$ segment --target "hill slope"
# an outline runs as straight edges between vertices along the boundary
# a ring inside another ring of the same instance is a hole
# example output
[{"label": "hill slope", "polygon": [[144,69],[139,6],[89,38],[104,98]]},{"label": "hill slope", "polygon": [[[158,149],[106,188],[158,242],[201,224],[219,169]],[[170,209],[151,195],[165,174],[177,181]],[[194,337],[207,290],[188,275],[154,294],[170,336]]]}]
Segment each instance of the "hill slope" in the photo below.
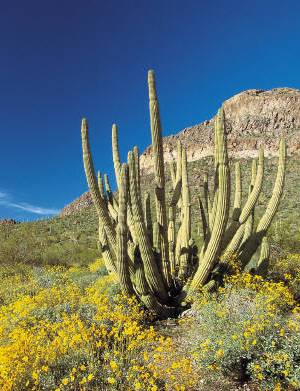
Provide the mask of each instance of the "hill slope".
[{"label": "hill slope", "polygon": [[[263,143],[266,151],[265,179],[257,210],[258,216],[262,213],[270,196],[276,173],[277,157],[277,147],[279,135],[284,134],[287,140],[289,157],[287,167],[285,192],[271,234],[281,248],[300,252],[300,204],[299,200],[300,178],[300,90],[283,88],[266,91],[250,90],[236,95],[224,103],[227,115],[228,145],[232,164],[235,159],[239,159],[242,165],[244,194],[247,194],[250,172],[250,157],[256,156],[258,147]],[[0,224],[0,262],[10,263],[18,261],[34,263],[64,263],[69,264],[90,262],[98,254],[97,245],[97,217],[91,202],[90,194],[87,192],[62,210],[60,216],[47,220],[17,224]],[[188,154],[189,179],[192,196],[192,218],[193,230],[196,231],[200,221],[195,197],[202,192],[202,176],[205,171],[212,175],[213,161],[213,118],[195,126],[184,129],[176,135],[164,138],[165,161],[176,159],[176,145],[178,138],[186,146]],[[141,156],[142,180],[142,189],[152,191],[153,178],[150,146]],[[167,197],[170,193],[170,185],[169,176],[167,171]]]},{"label": "hill slope", "polygon": [[[270,157],[277,156],[278,139],[280,135],[285,135],[288,146],[288,154],[292,156],[300,155],[300,90],[289,88],[277,88],[265,91],[252,89],[242,92],[225,101],[224,105],[226,113],[227,137],[229,156],[236,158],[249,158],[257,155],[258,148],[263,145],[265,149],[265,155]],[[164,138],[164,153],[165,161],[175,160],[177,156],[176,146],[178,139],[186,147],[188,162],[197,161],[205,157],[212,156],[214,145],[214,117],[197,125],[183,129],[178,134],[170,136]],[[89,192],[84,194],[61,210],[61,215],[64,216],[77,211],[92,204]],[[150,175],[153,169],[151,145],[141,154],[140,163],[143,176]]]}]

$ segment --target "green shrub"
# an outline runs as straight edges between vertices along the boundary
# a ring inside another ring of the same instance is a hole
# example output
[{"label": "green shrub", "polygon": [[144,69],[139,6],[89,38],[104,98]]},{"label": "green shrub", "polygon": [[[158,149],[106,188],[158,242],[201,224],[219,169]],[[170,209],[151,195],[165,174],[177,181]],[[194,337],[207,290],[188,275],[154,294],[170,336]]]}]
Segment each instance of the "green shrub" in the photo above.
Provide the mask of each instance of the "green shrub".
[{"label": "green shrub", "polygon": [[300,309],[297,305],[290,290],[282,283],[264,281],[261,277],[248,274],[239,274],[228,279],[225,288],[220,288],[217,293],[208,295],[203,299],[199,299],[195,307],[196,312],[195,319],[189,319],[190,325],[184,328],[190,330],[186,340],[192,341],[192,348],[196,362],[201,369],[209,369],[213,377],[218,377],[222,374],[241,383],[252,381],[265,390],[282,389],[300,389]]},{"label": "green shrub", "polygon": [[296,299],[299,301],[300,297],[300,254],[289,254],[284,257],[279,259],[273,260],[270,265],[270,269],[269,274],[273,280],[278,281],[283,281],[288,284]]}]

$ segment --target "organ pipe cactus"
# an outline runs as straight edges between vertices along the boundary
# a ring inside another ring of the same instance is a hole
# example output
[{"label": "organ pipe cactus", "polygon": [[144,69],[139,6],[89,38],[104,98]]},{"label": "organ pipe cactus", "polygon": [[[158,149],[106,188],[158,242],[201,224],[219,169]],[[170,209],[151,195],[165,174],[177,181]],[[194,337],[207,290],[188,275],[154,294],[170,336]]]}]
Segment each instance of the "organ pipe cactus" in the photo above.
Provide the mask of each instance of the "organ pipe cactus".
[{"label": "organ pipe cactus", "polygon": [[[263,215],[254,228],[254,211],[262,188],[264,169],[264,149],[259,150],[258,162],[254,158],[248,197],[242,206],[241,163],[235,163],[235,185],[233,210],[230,214],[230,169],[228,160],[226,140],[226,112],[222,106],[215,117],[215,161],[214,194],[210,195],[207,174],[203,179],[203,197],[198,197],[203,230],[203,245],[196,251],[191,235],[191,207],[186,152],[182,145],[178,142],[176,166],[173,161],[169,164],[173,190],[169,200],[166,196],[162,131],[154,72],[149,70],[148,77],[150,120],[152,139],[152,154],[154,166],[153,194],[142,192],[138,148],[134,147],[128,154],[128,162],[122,164],[119,152],[117,125],[112,126],[112,150],[118,197],[111,190],[107,175],[104,175],[104,185],[100,172],[96,178],[89,144],[87,119],[83,119],[81,129],[84,167],[88,184],[99,221],[99,245],[108,271],[116,275],[124,294],[136,295],[145,306],[162,318],[178,315],[188,298],[193,299],[193,293],[202,287],[213,288],[230,270],[227,260],[229,255],[234,254],[240,259],[243,269],[264,273],[268,263],[269,247],[266,234],[278,208],[284,185],[286,150],[284,139],[280,141],[278,170],[272,195]],[[155,219],[151,212],[151,196],[154,197]],[[258,258],[258,262],[254,263],[253,258]]]}]

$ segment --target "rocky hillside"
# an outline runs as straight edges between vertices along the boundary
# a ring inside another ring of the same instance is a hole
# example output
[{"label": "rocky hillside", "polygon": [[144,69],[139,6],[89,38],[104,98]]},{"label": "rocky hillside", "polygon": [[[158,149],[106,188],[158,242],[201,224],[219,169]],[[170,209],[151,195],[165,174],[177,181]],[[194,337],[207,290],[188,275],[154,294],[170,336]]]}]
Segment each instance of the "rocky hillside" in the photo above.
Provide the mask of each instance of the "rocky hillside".
[{"label": "rocky hillside", "polygon": [[[224,102],[228,135],[227,135],[229,155],[238,158],[246,158],[255,156],[260,145],[264,145],[266,157],[277,155],[278,139],[280,135],[284,135],[287,141],[289,155],[300,155],[300,90],[288,88],[277,88],[270,90],[248,90],[238,94]],[[176,160],[176,149],[177,141],[180,140],[187,150],[188,161],[195,161],[213,154],[214,139],[213,135],[214,117],[197,125],[184,129],[176,135],[169,136],[164,138],[165,161]],[[71,214],[91,204],[90,193],[86,193],[62,209],[61,215]],[[150,145],[141,156],[141,169],[144,176],[150,174],[153,168]]]}]

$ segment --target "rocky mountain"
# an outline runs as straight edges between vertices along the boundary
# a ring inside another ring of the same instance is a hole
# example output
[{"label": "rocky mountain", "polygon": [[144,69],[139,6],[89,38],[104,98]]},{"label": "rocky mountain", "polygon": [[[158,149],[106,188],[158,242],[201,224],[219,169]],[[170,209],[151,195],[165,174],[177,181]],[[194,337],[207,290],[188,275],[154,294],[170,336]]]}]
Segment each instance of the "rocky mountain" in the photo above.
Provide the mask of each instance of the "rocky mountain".
[{"label": "rocky mountain", "polygon": [[[227,137],[229,156],[237,158],[246,158],[256,156],[259,145],[264,145],[266,157],[277,155],[279,136],[284,135],[287,141],[289,155],[300,155],[300,90],[289,88],[276,88],[271,90],[248,90],[240,93],[225,101],[224,106],[226,115]],[[188,161],[195,161],[213,154],[214,142],[214,118],[191,127],[185,128],[177,134],[164,138],[164,151],[165,161],[176,160],[176,141],[180,140],[187,150]],[[89,193],[86,193],[61,210],[61,216],[67,215],[92,204]],[[150,174],[153,169],[151,145],[141,154],[140,163],[143,176]]]},{"label": "rocky mountain", "polygon": [[0,226],[3,225],[1,226],[6,225],[12,225],[19,224],[19,222],[13,219],[1,219],[0,222]]}]

